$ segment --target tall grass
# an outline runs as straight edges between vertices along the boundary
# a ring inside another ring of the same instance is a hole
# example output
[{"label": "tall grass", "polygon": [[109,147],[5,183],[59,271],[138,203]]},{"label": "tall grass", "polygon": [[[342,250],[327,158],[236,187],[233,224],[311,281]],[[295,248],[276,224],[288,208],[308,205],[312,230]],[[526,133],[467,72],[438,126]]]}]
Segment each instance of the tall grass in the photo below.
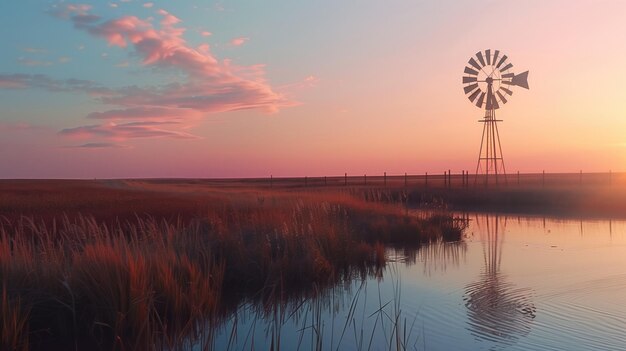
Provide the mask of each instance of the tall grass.
[{"label": "tall grass", "polygon": [[[416,249],[425,243],[441,240],[460,240],[463,225],[447,217],[423,219],[408,216],[396,205],[366,202],[345,194],[270,194],[246,193],[233,197],[209,197],[201,199],[196,195],[189,195],[183,215],[164,204],[156,213],[127,215],[121,217],[102,216],[102,210],[110,215],[108,205],[101,209],[94,200],[92,213],[63,215],[46,208],[45,216],[7,216],[0,225],[1,339],[1,349],[87,349],[102,350],[181,349],[225,321],[244,298],[270,308],[295,296],[313,296],[317,291],[351,279],[379,273],[386,263],[386,248],[404,246]],[[180,203],[183,197],[167,195]],[[275,334],[272,340],[280,340],[280,334]],[[147,201],[157,198],[154,194],[147,197]]]}]

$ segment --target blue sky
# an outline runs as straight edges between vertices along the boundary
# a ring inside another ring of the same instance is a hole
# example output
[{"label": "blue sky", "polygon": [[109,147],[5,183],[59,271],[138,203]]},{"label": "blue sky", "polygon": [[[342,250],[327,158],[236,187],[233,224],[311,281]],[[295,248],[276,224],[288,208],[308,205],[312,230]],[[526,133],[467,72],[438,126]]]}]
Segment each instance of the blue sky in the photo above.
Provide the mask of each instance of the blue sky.
[{"label": "blue sky", "polygon": [[[507,53],[518,71],[530,70],[531,91],[518,91],[499,113],[505,121],[501,129],[509,169],[527,171],[623,170],[625,93],[619,84],[626,76],[626,26],[622,18],[626,5],[622,1],[532,1],[516,4],[488,1],[227,1],[95,1],[80,3],[29,0],[1,3],[0,14],[5,30],[0,33],[5,49],[0,58],[0,105],[0,162],[13,165],[0,171],[0,177],[51,177],[236,176],[358,174],[437,172],[442,169],[474,169],[478,148],[481,113],[464,96],[460,79],[465,62],[476,52],[490,47]],[[81,88],[67,86],[70,79],[81,80]],[[158,37],[160,49],[146,47]],[[132,42],[137,34],[148,41]],[[129,24],[139,26],[129,32]]]}]

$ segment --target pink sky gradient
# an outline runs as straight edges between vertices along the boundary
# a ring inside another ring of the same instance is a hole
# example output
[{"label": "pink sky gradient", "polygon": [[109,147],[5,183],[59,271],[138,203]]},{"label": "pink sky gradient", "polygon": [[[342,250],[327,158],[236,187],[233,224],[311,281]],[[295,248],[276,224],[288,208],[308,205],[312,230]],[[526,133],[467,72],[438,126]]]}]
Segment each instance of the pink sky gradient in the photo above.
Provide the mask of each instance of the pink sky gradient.
[{"label": "pink sky gradient", "polygon": [[[92,177],[225,177],[355,175],[394,174],[475,170],[480,140],[482,111],[473,106],[463,93],[461,79],[466,61],[479,50],[498,49],[509,56],[514,72],[529,70],[530,90],[518,89],[497,113],[503,121],[499,127],[507,171],[531,172],[626,171],[626,90],[621,86],[626,77],[626,39],[626,2],[614,1],[531,1],[513,4],[485,0],[469,4],[450,1],[431,3],[400,1],[392,3],[364,2],[361,6],[325,1],[316,6],[286,2],[281,4],[221,3],[205,5],[188,2],[120,2],[84,4],[57,3],[43,10],[22,3],[13,5],[20,18],[5,18],[17,38],[4,34],[8,54],[0,63],[0,86],[3,114],[0,118],[0,163],[11,165],[0,170],[3,178]],[[35,28],[45,28],[51,35],[44,37]]]}]

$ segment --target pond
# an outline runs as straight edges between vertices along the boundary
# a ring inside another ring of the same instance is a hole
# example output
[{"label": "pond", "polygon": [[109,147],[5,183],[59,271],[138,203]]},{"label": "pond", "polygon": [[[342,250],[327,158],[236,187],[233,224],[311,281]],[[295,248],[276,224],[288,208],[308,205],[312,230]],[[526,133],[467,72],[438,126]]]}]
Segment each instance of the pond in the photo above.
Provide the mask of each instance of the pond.
[{"label": "pond", "polygon": [[[393,260],[380,275],[363,280],[358,279],[329,291],[321,291],[317,298],[289,301],[277,306],[262,307],[252,304],[243,304],[227,323],[214,332],[210,339],[211,347],[222,350],[268,349],[272,347],[288,350],[505,350],[617,350],[626,348],[626,221],[568,220],[488,214],[462,214],[470,219],[463,242],[433,244],[409,254],[389,252]],[[200,349],[205,345],[199,341],[195,348]]]}]

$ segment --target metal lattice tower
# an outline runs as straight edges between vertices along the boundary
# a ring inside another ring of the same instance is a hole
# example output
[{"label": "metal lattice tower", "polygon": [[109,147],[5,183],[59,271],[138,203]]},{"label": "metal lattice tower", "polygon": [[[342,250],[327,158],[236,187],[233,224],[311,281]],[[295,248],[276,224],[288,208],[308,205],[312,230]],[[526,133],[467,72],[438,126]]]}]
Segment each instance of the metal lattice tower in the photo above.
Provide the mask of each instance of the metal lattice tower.
[{"label": "metal lattice tower", "polygon": [[495,179],[495,183],[498,184],[499,180],[498,176],[503,177],[506,184],[506,172],[497,124],[497,122],[501,122],[503,120],[497,120],[495,116],[495,109],[490,109],[485,111],[485,115],[483,119],[478,121],[483,124],[483,130],[478,161],[476,169],[476,174],[485,174],[485,184],[488,184],[490,174]]},{"label": "metal lattice tower", "polygon": [[497,123],[503,120],[496,120],[495,111],[507,102],[507,96],[511,96],[514,92],[508,88],[518,86],[528,89],[528,71],[516,75],[509,70],[514,66],[506,60],[509,58],[505,55],[500,56],[499,49],[492,52],[489,48],[483,52],[479,52],[468,61],[469,65],[465,67],[464,74],[462,81],[464,85],[464,91],[470,101],[480,108],[485,108],[484,118],[478,122],[483,123],[483,130],[476,172],[476,182],[479,174],[484,174],[485,185],[489,184],[490,176],[497,185],[502,177],[506,183],[506,173]]}]

